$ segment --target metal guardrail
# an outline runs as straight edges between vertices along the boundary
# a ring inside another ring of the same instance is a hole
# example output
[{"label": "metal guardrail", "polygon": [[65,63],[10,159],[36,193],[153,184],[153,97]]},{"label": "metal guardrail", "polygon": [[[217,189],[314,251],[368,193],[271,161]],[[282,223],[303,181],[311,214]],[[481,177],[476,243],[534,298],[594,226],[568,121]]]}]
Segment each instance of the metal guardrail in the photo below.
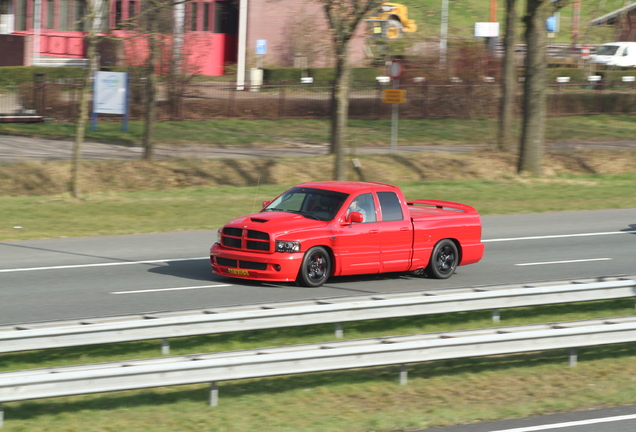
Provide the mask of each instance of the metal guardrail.
[{"label": "metal guardrail", "polygon": [[[632,342],[636,340],[636,316],[599,320],[592,320],[435,333],[334,342],[183,356],[20,371],[0,373],[0,403],[33,399],[211,382],[210,405],[215,406],[218,400],[217,381],[317,372],[401,364],[400,383],[406,384],[407,377],[406,364],[446,359],[496,355],[570,348],[570,365],[576,365],[576,348],[580,347]],[[2,418],[2,409],[0,404],[0,423]]]},{"label": "metal guardrail", "polygon": [[295,326],[332,323],[336,324],[336,337],[342,337],[342,322],[481,310],[492,310],[493,321],[499,322],[499,309],[551,304],[636,297],[636,276],[609,278],[601,283],[594,280],[581,280],[558,284],[550,283],[528,286],[521,285],[472,288],[339,298],[321,300],[220,308],[89,319],[78,321],[62,321],[0,327],[0,353],[153,339],[164,339],[162,350],[164,355],[170,353],[167,338]]}]

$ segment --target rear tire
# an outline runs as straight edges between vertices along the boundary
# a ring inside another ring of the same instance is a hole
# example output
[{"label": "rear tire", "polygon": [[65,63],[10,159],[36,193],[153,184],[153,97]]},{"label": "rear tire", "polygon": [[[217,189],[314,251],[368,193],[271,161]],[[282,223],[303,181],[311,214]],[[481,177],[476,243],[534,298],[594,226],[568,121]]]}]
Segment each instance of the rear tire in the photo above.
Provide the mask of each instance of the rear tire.
[{"label": "rear tire", "polygon": [[426,273],[429,277],[437,279],[446,279],[452,276],[458,264],[459,259],[458,249],[454,242],[448,239],[444,239],[437,243],[433,250],[429,263],[426,269]]},{"label": "rear tire", "polygon": [[331,259],[329,254],[324,247],[313,247],[304,255],[297,281],[300,285],[308,287],[318,287],[324,284],[330,275],[331,269]]}]

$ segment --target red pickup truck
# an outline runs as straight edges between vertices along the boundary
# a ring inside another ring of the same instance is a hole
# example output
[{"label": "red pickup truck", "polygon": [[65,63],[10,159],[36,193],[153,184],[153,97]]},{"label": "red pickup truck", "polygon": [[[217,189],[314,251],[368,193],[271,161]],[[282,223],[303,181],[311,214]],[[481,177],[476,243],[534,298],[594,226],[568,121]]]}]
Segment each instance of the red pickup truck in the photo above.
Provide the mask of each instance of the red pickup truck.
[{"label": "red pickup truck", "polygon": [[218,231],[218,240],[210,249],[211,270],[217,275],[265,281],[295,281],[304,286],[319,287],[331,276],[412,271],[419,275],[425,274],[432,278],[445,279],[451,276],[459,266],[478,262],[483,257],[484,246],[481,242],[481,220],[477,211],[468,205],[436,200],[417,200],[407,202],[398,186],[372,182],[338,181],[324,181],[299,184],[286,191],[271,202],[265,202],[262,211],[234,219]]}]

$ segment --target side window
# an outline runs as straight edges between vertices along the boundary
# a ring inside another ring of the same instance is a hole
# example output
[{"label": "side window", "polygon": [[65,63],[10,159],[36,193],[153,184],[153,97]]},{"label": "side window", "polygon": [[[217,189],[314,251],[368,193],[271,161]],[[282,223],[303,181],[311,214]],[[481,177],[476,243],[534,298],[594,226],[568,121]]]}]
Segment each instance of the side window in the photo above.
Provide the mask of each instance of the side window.
[{"label": "side window", "polygon": [[367,194],[362,194],[355,198],[349,206],[347,213],[348,214],[352,212],[357,212],[362,214],[364,219],[363,221],[364,223],[371,222],[375,222],[376,220],[375,204],[371,193],[365,193]]},{"label": "side window", "polygon": [[397,196],[394,192],[378,192],[378,200],[379,198],[382,214],[382,221],[396,221],[404,219],[401,206],[399,200]]}]

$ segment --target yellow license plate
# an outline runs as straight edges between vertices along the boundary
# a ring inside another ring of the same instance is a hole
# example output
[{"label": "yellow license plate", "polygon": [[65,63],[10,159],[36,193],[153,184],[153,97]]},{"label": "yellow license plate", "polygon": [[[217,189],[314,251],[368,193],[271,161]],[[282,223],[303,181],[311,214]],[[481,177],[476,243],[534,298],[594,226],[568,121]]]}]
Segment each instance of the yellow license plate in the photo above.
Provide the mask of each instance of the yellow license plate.
[{"label": "yellow license plate", "polygon": [[244,270],[236,269],[229,268],[227,269],[229,273],[237,275],[241,275],[248,276],[249,274],[250,273],[246,270]]}]

